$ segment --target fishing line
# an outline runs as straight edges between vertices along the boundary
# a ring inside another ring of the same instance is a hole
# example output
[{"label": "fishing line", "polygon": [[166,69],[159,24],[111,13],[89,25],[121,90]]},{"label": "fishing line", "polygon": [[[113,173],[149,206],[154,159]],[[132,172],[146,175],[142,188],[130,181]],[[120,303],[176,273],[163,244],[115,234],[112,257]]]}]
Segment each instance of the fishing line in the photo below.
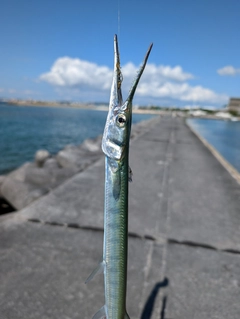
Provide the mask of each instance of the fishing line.
[{"label": "fishing line", "polygon": [[[117,35],[119,40],[120,38],[120,0],[118,0],[118,34]],[[123,80],[123,76],[121,72],[120,73],[120,82],[121,84]],[[120,45],[119,46],[120,48]]]},{"label": "fishing line", "polygon": [[118,0],[118,38],[120,38],[120,0]]}]

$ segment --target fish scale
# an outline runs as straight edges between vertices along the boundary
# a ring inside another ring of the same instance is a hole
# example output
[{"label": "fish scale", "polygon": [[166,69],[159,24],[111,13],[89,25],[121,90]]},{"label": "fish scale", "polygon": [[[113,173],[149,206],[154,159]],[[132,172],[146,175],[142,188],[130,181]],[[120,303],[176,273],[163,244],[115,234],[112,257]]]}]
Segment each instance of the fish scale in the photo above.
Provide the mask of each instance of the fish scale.
[{"label": "fish scale", "polygon": [[86,282],[92,279],[94,275],[103,272],[104,276],[105,305],[94,315],[93,319],[129,319],[126,309],[127,264],[128,238],[128,184],[131,179],[131,171],[129,167],[129,146],[132,118],[132,102],[135,91],[148,59],[152,46],[150,45],[143,63],[134,81],[126,101],[123,103],[122,98],[121,87],[122,77],[120,69],[120,62],[117,37],[115,34],[114,41],[114,72],[110,98],[109,110],[103,136],[102,145],[102,149],[105,155],[105,187],[104,222],[103,260],[88,278]]},{"label": "fish scale", "polygon": [[105,243],[103,250],[104,251],[103,255],[106,262],[105,279],[105,296],[108,313],[108,318],[124,318],[126,310],[125,311],[126,293],[126,281],[127,259],[127,235],[128,231],[127,212],[127,203],[126,192],[128,189],[128,165],[127,156],[126,156],[124,165],[121,166],[120,179],[121,180],[120,187],[120,191],[118,199],[115,199],[113,195],[114,173],[112,172],[108,162],[108,158],[106,158],[106,180],[108,180],[105,196],[109,199],[106,200],[105,214],[104,219],[106,222],[104,226],[105,232]]}]

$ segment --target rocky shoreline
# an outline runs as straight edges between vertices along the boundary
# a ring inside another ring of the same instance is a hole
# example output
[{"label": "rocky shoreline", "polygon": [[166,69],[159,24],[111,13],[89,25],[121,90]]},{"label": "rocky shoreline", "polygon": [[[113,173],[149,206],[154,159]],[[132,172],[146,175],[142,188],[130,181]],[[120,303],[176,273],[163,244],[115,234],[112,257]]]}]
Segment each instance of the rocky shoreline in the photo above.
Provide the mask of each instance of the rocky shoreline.
[{"label": "rocky shoreline", "polygon": [[[2,201],[2,206],[0,203],[0,214],[6,213],[12,210],[18,210],[22,209],[51,191],[63,183],[76,174],[81,172],[94,163],[103,155],[101,148],[102,135],[101,135],[93,139],[86,139],[81,145],[67,145],[55,155],[50,154],[47,150],[39,150],[36,152],[34,162],[27,162],[15,170],[6,175],[0,176],[0,197]],[[156,121],[156,117],[133,125],[131,138],[132,139],[144,132],[147,127]],[[6,212],[6,206],[8,207]]]}]

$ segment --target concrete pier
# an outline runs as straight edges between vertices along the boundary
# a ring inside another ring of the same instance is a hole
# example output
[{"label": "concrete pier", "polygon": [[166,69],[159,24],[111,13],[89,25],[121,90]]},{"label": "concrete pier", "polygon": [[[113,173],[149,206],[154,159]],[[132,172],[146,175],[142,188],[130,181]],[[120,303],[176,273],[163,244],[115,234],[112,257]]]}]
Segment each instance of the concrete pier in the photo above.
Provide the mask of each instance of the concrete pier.
[{"label": "concrete pier", "polygon": [[[132,141],[130,151],[130,164],[133,171],[133,181],[130,185],[129,203],[129,244],[127,309],[131,319],[214,319],[240,319],[240,186],[185,124],[183,119],[165,116],[155,119]],[[104,303],[103,279],[101,275],[96,277],[87,286],[83,283],[102,256],[103,222],[104,156],[99,160],[43,197],[17,213],[1,216],[0,221],[0,318],[23,319],[91,319],[94,314]]]}]

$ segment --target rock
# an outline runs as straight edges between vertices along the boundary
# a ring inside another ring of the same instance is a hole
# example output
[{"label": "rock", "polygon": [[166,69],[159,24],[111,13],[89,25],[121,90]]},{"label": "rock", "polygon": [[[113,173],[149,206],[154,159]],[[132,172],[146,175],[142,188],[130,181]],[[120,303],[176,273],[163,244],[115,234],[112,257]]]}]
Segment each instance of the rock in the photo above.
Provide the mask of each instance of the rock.
[{"label": "rock", "polygon": [[17,169],[12,172],[6,176],[3,185],[7,179],[11,177],[13,179],[19,182],[25,182],[26,176],[26,172],[29,168],[34,167],[35,167],[34,163],[32,163],[28,162],[24,164]]},{"label": "rock", "polygon": [[60,167],[65,168],[73,168],[77,170],[78,170],[78,166],[80,165],[79,157],[80,157],[76,150],[70,149],[64,149],[60,151],[59,151],[56,157],[57,162]]},{"label": "rock", "polygon": [[38,189],[32,190],[32,191],[28,193],[29,194],[25,197],[24,206],[24,207],[30,204],[34,201],[40,198],[44,195],[48,193],[48,189],[40,188]]},{"label": "rock", "polygon": [[4,175],[0,175],[0,187],[3,182],[6,176]]},{"label": "rock", "polygon": [[32,163],[26,163],[18,169],[6,176],[2,184],[1,189],[2,196],[15,208],[18,209],[25,207],[25,203],[24,202],[29,192],[29,185],[25,183],[26,171],[29,167],[33,165]]},{"label": "rock", "polygon": [[4,198],[16,209],[20,209],[25,207],[25,199],[29,193],[29,189],[28,185],[18,181],[10,177],[6,178],[1,188],[1,191]]},{"label": "rock", "polygon": [[47,169],[36,167],[30,167],[26,170],[25,177],[25,182],[29,184],[31,184],[35,186],[43,186],[47,185],[51,183],[51,175]]},{"label": "rock", "polygon": [[82,148],[87,150],[91,152],[102,152],[101,149],[102,136],[100,136],[95,139],[87,139],[79,146]]},{"label": "rock", "polygon": [[40,168],[33,163],[27,163],[22,166],[5,177],[2,183],[1,189],[2,195],[13,207],[17,209],[21,209],[28,205],[35,200],[41,197],[45,194],[65,181],[76,173],[76,171],[72,169],[68,168],[63,169],[58,166],[56,159],[48,159],[45,163],[44,167]]},{"label": "rock", "polygon": [[2,197],[1,191],[1,187],[5,178],[5,176],[4,175],[0,175],[0,197]]},{"label": "rock", "polygon": [[0,179],[0,193],[12,206],[18,210],[23,208],[58,186],[77,173],[84,169],[102,156],[101,145],[101,137],[94,139],[89,139],[79,146],[68,145],[53,158],[47,150],[38,150],[35,155],[35,163],[27,163],[6,176]]},{"label": "rock", "polygon": [[50,190],[56,187],[63,182],[72,176],[76,173],[76,170],[75,170],[71,168],[61,168],[57,163],[56,159],[54,159],[54,161],[47,162],[45,163],[43,168],[35,167],[30,167],[26,172],[26,177],[25,182],[35,187],[38,187]]},{"label": "rock", "polygon": [[51,170],[52,169],[56,169],[61,167],[59,166],[57,160],[54,158],[48,158],[44,163],[44,168],[46,168]]},{"label": "rock", "polygon": [[38,150],[35,155],[35,162],[38,167],[42,167],[43,166],[45,161],[50,157],[50,153],[46,150]]},{"label": "rock", "polygon": [[67,147],[62,150],[57,154],[56,159],[60,167],[65,168],[72,169],[76,171],[77,172],[82,170],[91,163],[97,158],[100,156],[94,153],[94,155],[88,151],[85,150],[78,147]]}]

